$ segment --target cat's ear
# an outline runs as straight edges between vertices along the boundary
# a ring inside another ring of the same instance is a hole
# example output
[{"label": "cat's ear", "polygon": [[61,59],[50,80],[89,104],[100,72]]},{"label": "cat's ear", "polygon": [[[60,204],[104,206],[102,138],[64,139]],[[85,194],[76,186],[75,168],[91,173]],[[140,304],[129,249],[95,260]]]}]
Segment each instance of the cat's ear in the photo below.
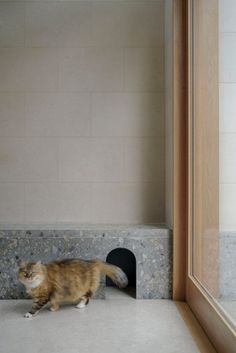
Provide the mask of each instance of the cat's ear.
[{"label": "cat's ear", "polygon": [[24,260],[19,260],[17,263],[19,268],[22,268],[26,266],[27,262]]}]

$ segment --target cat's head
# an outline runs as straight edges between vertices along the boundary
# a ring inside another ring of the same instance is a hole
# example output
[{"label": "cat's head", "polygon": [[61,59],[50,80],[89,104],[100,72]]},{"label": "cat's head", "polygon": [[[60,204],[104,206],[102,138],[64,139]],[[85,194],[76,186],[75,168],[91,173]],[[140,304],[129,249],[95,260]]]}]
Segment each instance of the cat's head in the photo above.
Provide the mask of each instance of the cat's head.
[{"label": "cat's head", "polygon": [[19,264],[19,270],[18,274],[19,276],[19,280],[27,287],[34,288],[40,285],[43,281],[45,277],[45,267],[40,261],[36,262],[32,262],[20,261]]}]

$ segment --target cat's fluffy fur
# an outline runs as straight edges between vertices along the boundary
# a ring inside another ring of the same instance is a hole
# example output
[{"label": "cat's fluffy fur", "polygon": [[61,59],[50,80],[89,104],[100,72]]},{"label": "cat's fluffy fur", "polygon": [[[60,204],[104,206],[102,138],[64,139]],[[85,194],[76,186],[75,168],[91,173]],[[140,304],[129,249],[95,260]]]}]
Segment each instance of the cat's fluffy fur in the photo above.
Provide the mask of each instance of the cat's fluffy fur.
[{"label": "cat's fluffy fur", "polygon": [[103,273],[112,279],[113,281],[118,287],[123,288],[127,286],[128,282],[127,276],[125,274],[119,267],[97,260],[91,261],[86,261],[75,259],[64,259],[66,260],[57,261],[46,264],[42,264],[41,262],[34,263],[30,262],[21,262],[19,265],[19,279],[26,287],[27,292],[33,299],[33,304],[31,310],[25,314],[25,317],[30,317],[37,314],[41,308],[49,302],[50,302],[52,311],[55,311],[59,309],[59,304],[64,301],[71,302],[79,302],[76,308],[81,308],[88,304],[89,300],[95,292],[99,286],[101,273]]}]

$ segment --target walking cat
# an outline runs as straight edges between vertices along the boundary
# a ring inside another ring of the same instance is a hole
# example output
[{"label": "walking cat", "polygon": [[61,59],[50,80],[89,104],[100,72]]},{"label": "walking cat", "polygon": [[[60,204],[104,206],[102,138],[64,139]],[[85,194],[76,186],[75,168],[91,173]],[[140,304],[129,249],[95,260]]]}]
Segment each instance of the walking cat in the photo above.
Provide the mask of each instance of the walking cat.
[{"label": "walking cat", "polygon": [[19,266],[19,279],[26,287],[27,292],[33,299],[32,309],[23,316],[29,318],[36,315],[44,305],[50,302],[51,306],[50,311],[58,311],[60,303],[64,301],[77,303],[76,307],[80,309],[85,307],[88,304],[89,300],[99,287],[101,274],[103,273],[112,279],[112,280],[118,287],[123,288],[127,286],[128,280],[124,272],[118,267],[99,260],[87,261],[76,259],[66,259],[52,262],[43,265],[41,262],[26,262],[22,261]]}]

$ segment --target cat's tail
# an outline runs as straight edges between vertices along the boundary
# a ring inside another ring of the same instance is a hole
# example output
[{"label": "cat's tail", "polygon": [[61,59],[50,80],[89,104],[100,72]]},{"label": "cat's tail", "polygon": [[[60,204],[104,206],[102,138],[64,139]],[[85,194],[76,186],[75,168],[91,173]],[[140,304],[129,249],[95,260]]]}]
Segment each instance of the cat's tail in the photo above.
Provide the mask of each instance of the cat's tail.
[{"label": "cat's tail", "polygon": [[106,263],[107,262],[98,261],[98,265],[101,272],[105,274],[120,288],[125,288],[128,284],[128,279],[125,273],[118,267],[117,266]]}]

